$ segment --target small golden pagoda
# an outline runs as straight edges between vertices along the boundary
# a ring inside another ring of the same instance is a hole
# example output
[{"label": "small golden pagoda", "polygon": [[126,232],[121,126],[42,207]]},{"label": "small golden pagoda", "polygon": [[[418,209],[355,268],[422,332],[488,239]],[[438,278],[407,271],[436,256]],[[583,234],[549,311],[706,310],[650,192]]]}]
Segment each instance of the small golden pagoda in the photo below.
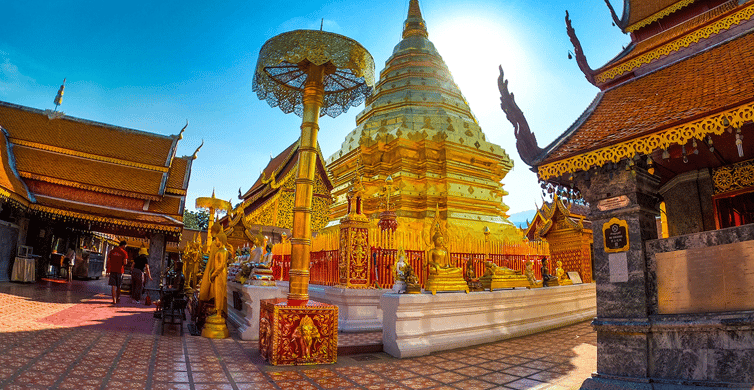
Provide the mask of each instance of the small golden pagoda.
[{"label": "small golden pagoda", "polygon": [[398,232],[419,232],[429,242],[435,205],[439,203],[443,221],[447,219],[448,235],[456,240],[473,233],[481,233],[486,225],[496,238],[519,237],[518,231],[507,219],[508,207],[502,201],[507,193],[500,182],[513,167],[513,162],[501,147],[488,141],[442,58],[428,38],[428,32],[417,0],[411,0],[401,39],[388,60],[373,93],[367,100],[365,108],[356,118],[357,127],[348,134],[340,149],[328,159],[328,168],[332,173],[335,201],[330,210],[330,220],[338,220],[346,216],[346,192],[360,160],[363,165],[364,183],[366,189],[364,213],[375,221],[382,210],[377,193],[388,176],[392,177],[394,192],[390,198],[397,218]]},{"label": "small golden pagoda", "polygon": [[532,241],[545,239],[549,244],[551,259],[551,266],[561,260],[565,272],[572,271],[578,272],[583,282],[588,283],[592,281],[592,254],[593,233],[591,227],[591,221],[585,218],[589,211],[587,206],[573,203],[566,204],[561,197],[555,194],[552,202],[544,203],[537,211],[533,219],[524,231],[524,236]]}]

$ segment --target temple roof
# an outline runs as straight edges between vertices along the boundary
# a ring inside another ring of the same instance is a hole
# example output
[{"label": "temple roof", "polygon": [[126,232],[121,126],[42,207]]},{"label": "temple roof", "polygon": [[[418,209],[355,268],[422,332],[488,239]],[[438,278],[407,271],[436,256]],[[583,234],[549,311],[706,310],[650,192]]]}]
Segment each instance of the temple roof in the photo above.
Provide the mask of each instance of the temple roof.
[{"label": "temple roof", "polygon": [[754,4],[747,4],[739,5],[736,0],[730,0],[710,9],[702,9],[694,12],[690,11],[691,16],[668,28],[641,39],[636,39],[611,61],[599,68],[591,71],[596,85],[602,89],[610,87],[633,77],[648,73],[661,67],[728,39],[737,34],[739,29],[745,27],[754,15]]},{"label": "temple roof", "polygon": [[183,223],[179,220],[167,215],[106,207],[58,198],[38,195],[36,203],[30,206],[31,210],[41,213],[45,213],[56,216],[61,216],[106,224],[124,226],[136,230],[153,230],[171,233],[175,236],[180,233]]},{"label": "temple roof", "polygon": [[693,3],[695,0],[624,0],[624,8],[621,20],[625,31],[630,32],[659,20]]},{"label": "temple roof", "polygon": [[19,176],[16,167],[12,150],[12,146],[8,141],[7,133],[4,128],[0,127],[0,163],[2,164],[0,167],[0,197],[4,197],[27,203],[34,199],[25,184]]},{"label": "temple roof", "polygon": [[[720,117],[710,118],[718,114],[729,112],[730,118],[737,118],[736,110],[749,110],[754,101],[754,34],[749,32],[741,36],[655,71],[599,93],[594,105],[587,110],[581,119],[548,147],[537,165],[542,179],[582,169],[589,169],[588,165],[620,160],[638,153],[645,154],[674,142],[687,141],[693,136],[700,139],[705,136],[704,131],[722,132],[723,128],[715,128],[710,121],[722,122]],[[706,117],[709,123],[696,132],[677,133],[683,128],[697,128]],[[628,147],[618,145],[630,140],[636,140]],[[578,156],[579,160],[560,161]],[[595,156],[583,156],[588,152]]]},{"label": "temple roof", "polygon": [[[295,175],[298,164],[299,148],[299,139],[270,161],[261,173],[254,185],[244,194],[240,198],[244,200],[244,208],[256,203],[260,199],[266,199],[277,191],[280,186],[283,185],[289,175]],[[324,159],[318,146],[317,151],[316,170],[329,190],[332,190],[332,184],[329,179],[324,163]]]},{"label": "temple roof", "polygon": [[176,143],[180,136],[165,136],[67,116],[51,119],[44,111],[0,101],[0,125],[7,129],[12,142],[16,144],[38,144],[43,148],[60,153],[75,155],[85,155],[92,158],[124,165],[148,166],[165,168],[169,167]]},{"label": "temple roof", "polygon": [[92,222],[97,223],[94,229],[109,229],[117,231],[117,225],[135,234],[148,230],[171,233],[171,240],[179,233],[191,166],[195,156],[174,157],[176,146],[182,135],[164,136],[66,116],[61,113],[34,109],[0,101],[0,126],[3,130],[3,137],[0,143],[3,167],[0,171],[0,196],[6,191],[27,202],[22,205],[34,212],[50,215],[54,219],[62,216],[92,229]]}]

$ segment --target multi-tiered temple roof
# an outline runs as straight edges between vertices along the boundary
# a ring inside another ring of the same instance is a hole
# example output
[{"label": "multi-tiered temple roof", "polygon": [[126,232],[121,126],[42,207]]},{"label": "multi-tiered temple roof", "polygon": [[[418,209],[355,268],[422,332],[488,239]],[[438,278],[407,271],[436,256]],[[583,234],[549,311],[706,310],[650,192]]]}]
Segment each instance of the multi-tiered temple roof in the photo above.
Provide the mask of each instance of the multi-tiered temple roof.
[{"label": "multi-tiered temple roof", "polygon": [[56,219],[69,219],[71,225],[80,224],[100,231],[135,236],[148,232],[166,233],[170,241],[178,241],[183,224],[182,216],[193,156],[175,157],[175,149],[182,135],[164,136],[70,117],[56,113],[0,102],[0,123],[3,133],[0,145],[3,166],[0,172],[0,195],[33,213]]},{"label": "multi-tiered temple roof", "polygon": [[428,36],[428,31],[417,1],[411,0],[401,39],[395,47],[365,108],[356,118],[356,128],[348,134],[339,151],[329,158],[328,167],[333,174],[335,203],[331,209],[331,218],[338,219],[346,214],[346,190],[358,167],[363,166],[364,184],[368,190],[365,213],[375,217],[383,208],[377,194],[387,176],[391,175],[398,191],[391,197],[400,223],[420,230],[432,221],[436,204],[451,227],[468,234],[487,226],[497,234],[513,226],[506,219],[507,206],[501,201],[505,194],[501,181],[514,164],[500,146],[488,142],[445,63]]},{"label": "multi-tiered temple roof", "polygon": [[[540,179],[567,183],[571,174],[633,159],[638,162],[650,161],[664,183],[681,172],[731,164],[751,158],[754,149],[750,140],[744,139],[741,152],[737,152],[737,133],[744,134],[751,130],[754,104],[754,1],[671,1],[655,2],[631,0],[626,2],[622,19],[612,14],[619,27],[631,35],[632,41],[620,54],[603,66],[593,70],[588,66],[578,40],[568,20],[569,34],[576,47],[577,60],[587,79],[601,89],[592,103],[575,123],[551,144],[541,149],[524,147],[522,157],[528,155],[528,164],[537,168]],[[526,144],[526,131],[518,138],[519,145]]]}]

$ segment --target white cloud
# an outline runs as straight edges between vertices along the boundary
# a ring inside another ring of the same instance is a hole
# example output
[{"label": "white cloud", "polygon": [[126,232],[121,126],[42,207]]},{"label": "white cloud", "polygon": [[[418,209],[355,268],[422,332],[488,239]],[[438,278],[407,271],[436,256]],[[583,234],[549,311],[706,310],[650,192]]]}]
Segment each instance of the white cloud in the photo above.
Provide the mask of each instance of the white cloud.
[{"label": "white cloud", "polygon": [[14,90],[24,90],[29,88],[35,81],[34,79],[21,73],[18,66],[12,63],[7,52],[0,51],[0,95],[5,95]]}]

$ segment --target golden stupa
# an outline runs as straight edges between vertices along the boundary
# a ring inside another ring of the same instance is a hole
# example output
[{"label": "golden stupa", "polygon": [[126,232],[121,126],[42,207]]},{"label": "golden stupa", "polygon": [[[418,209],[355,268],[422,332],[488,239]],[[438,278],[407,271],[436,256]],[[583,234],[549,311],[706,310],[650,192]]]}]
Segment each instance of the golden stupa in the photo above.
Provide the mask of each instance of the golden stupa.
[{"label": "golden stupa", "polygon": [[335,202],[331,205],[330,220],[338,220],[346,215],[348,185],[360,165],[363,172],[365,195],[364,214],[376,220],[384,207],[382,188],[388,175],[392,177],[395,190],[389,198],[397,217],[399,231],[421,232],[427,243],[437,204],[450,237],[457,239],[479,236],[487,226],[495,238],[520,240],[521,236],[513,224],[507,220],[508,207],[502,202],[506,192],[501,181],[513,167],[513,162],[499,145],[488,142],[445,63],[431,41],[417,0],[411,0],[401,40],[395,48],[362,112],[356,118],[356,128],[348,134],[340,149],[328,159],[328,168],[332,173]]}]

